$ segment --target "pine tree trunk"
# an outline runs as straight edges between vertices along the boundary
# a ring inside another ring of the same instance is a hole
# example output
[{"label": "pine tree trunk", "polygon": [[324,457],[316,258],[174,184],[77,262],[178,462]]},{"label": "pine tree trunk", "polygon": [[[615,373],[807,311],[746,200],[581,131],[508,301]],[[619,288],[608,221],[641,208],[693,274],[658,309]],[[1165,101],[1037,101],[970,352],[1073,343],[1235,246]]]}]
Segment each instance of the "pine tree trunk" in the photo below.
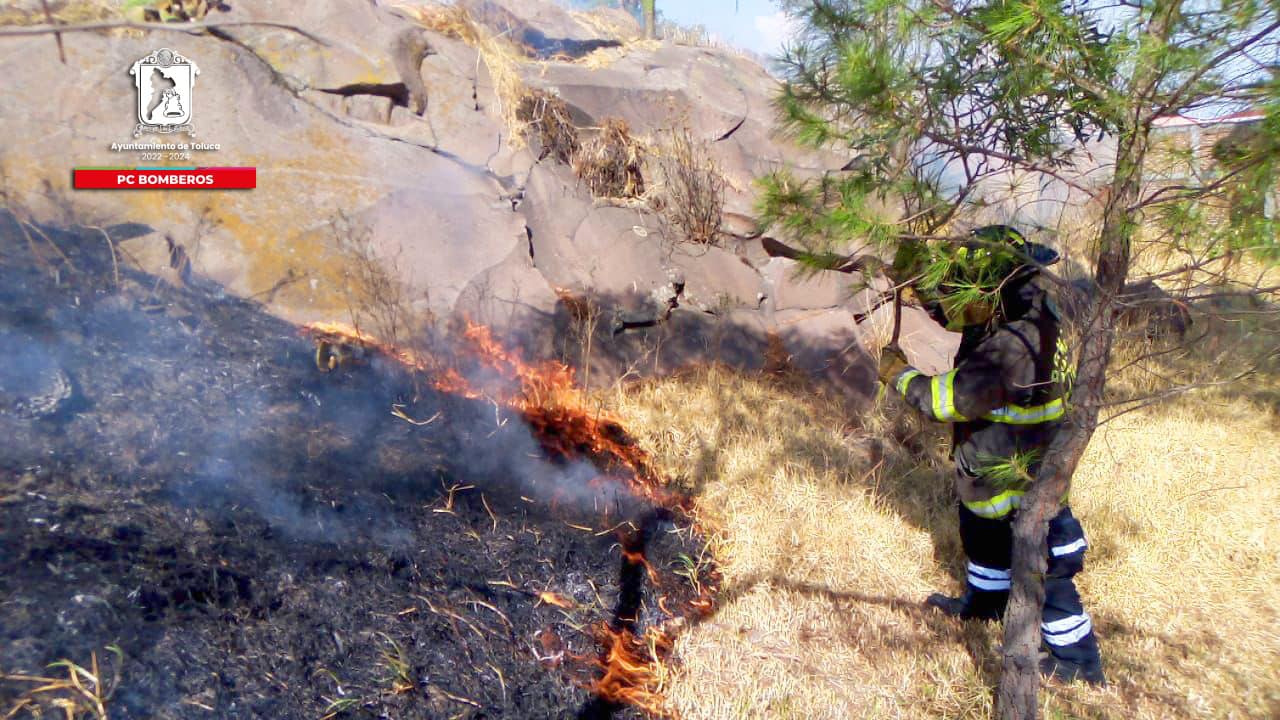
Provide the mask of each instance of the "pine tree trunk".
[{"label": "pine tree trunk", "polygon": [[642,8],[645,37],[648,39],[656,39],[656,0],[642,0]]},{"label": "pine tree trunk", "polygon": [[[1136,220],[1129,215],[1140,199],[1143,165],[1149,142],[1149,119],[1142,116],[1147,104],[1137,99],[1131,122],[1118,140],[1115,170],[1103,219],[1095,278],[1097,291],[1084,320],[1077,371],[1068,418],[1047,451],[1035,483],[1025,497],[1013,527],[1012,588],[1004,620],[1004,639],[1002,673],[996,700],[1001,720],[1030,720],[1038,717],[1040,628],[1044,595],[1043,581],[1047,563],[1047,522],[1056,514],[1060,502],[1070,491],[1070,480],[1096,428],[1105,385],[1105,374],[1114,338],[1114,304],[1127,279]],[[1173,17],[1179,12],[1180,0],[1164,0],[1154,12],[1143,41],[1154,46],[1167,42]],[[1140,62],[1132,82],[1141,99],[1153,92],[1161,75],[1152,63]]]},{"label": "pine tree trunk", "polygon": [[1080,342],[1080,354],[1068,418],[1050,446],[1033,485],[1024,498],[1013,527],[1012,588],[1004,620],[1004,660],[996,702],[1002,720],[1026,720],[1038,717],[1040,627],[1044,597],[1044,575],[1046,571],[1048,522],[1058,511],[1061,501],[1069,492],[1070,480],[1096,428],[1105,385],[1105,373],[1114,337],[1114,300],[1123,287],[1128,271],[1132,227],[1126,211],[1138,197],[1142,156],[1146,146],[1145,132],[1143,137],[1128,146],[1129,161],[1137,157],[1136,165],[1124,159],[1119,160],[1110,204],[1106,212],[1101,239],[1102,248],[1096,276],[1098,287]]},{"label": "pine tree trunk", "polygon": [[1025,497],[1013,526],[1012,589],[1004,620],[1004,655],[1001,679],[997,694],[998,715],[1004,720],[1027,720],[1038,717],[1040,627],[1044,597],[1044,575],[1046,571],[1048,522],[1058,511],[1061,499],[1068,494],[1071,477],[1094,431],[1105,380],[1104,373],[1114,333],[1111,321],[1111,304],[1099,298],[1094,315],[1102,318],[1084,342],[1069,419],[1050,447],[1034,484]]},{"label": "pine tree trunk", "polygon": [[1132,217],[1130,209],[1138,205],[1152,117],[1147,116],[1164,71],[1155,60],[1167,45],[1183,0],[1155,0],[1144,32],[1140,38],[1138,58],[1127,94],[1130,113],[1118,136],[1115,169],[1104,212],[1095,277],[1097,289],[1083,325],[1076,379],[1067,421],[1050,446],[1036,479],[1014,524],[1011,595],[1005,617],[1002,676],[997,692],[997,710],[1001,720],[1031,720],[1038,717],[1040,627],[1044,595],[1043,582],[1046,567],[1048,522],[1070,489],[1070,480],[1096,428],[1105,385],[1105,374],[1114,338],[1114,304],[1127,279],[1131,256],[1131,244],[1139,219]]}]

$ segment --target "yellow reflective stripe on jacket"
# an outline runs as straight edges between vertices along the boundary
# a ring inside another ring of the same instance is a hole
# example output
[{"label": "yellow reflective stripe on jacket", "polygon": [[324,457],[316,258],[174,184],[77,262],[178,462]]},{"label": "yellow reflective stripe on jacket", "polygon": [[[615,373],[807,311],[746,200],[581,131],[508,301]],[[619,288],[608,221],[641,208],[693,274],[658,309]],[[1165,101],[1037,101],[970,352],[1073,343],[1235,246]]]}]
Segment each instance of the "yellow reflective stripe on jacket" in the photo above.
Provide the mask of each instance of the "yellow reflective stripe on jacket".
[{"label": "yellow reflective stripe on jacket", "polygon": [[1067,410],[1063,398],[1059,398],[1042,405],[1027,407],[1010,404],[992,411],[983,416],[986,420],[1000,423],[1020,425],[1030,425],[1051,422],[1062,418]]},{"label": "yellow reflective stripe on jacket", "polygon": [[900,374],[894,385],[899,394],[905,396],[907,392],[910,382],[914,378],[924,374],[916,369],[908,369]]},{"label": "yellow reflective stripe on jacket", "polygon": [[956,411],[955,404],[954,381],[957,370],[952,370],[944,374],[931,377],[932,412],[935,418],[940,421],[966,422],[967,418]]},{"label": "yellow reflective stripe on jacket", "polygon": [[1004,517],[1014,510],[1020,507],[1022,496],[1026,494],[1024,490],[1007,490],[987,500],[965,502],[964,506],[980,517],[991,519],[998,519]]}]

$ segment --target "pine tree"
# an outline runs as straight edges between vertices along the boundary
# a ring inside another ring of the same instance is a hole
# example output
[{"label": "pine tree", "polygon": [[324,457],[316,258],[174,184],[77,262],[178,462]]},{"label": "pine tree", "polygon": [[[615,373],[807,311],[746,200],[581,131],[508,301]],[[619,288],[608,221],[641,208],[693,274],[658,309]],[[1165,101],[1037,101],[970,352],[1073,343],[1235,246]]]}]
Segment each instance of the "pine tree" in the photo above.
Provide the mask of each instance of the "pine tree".
[{"label": "pine tree", "polygon": [[[1092,267],[1092,293],[1080,312],[1075,385],[1068,419],[1047,453],[1015,523],[1014,585],[1005,621],[1004,660],[997,701],[1001,718],[1036,718],[1046,528],[1098,423],[1118,311],[1122,308],[1135,246],[1160,242],[1186,259],[1154,278],[1200,288],[1216,278],[1231,283],[1224,293],[1265,298],[1274,313],[1277,288],[1229,280],[1229,266],[1238,257],[1274,266],[1278,258],[1276,197],[1280,147],[1280,2],[1273,0],[815,0],[785,3],[804,28],[779,63],[784,83],[777,102],[788,129],[804,144],[848,151],[846,168],[805,182],[782,171],[764,178],[761,220],[797,243],[813,267],[832,267],[833,256],[851,266],[885,272],[897,285],[918,282],[958,259],[953,249],[967,228],[993,221],[1025,224],[1020,217],[993,217],[993,188],[1020,177],[1060,208],[1044,225],[1097,208],[1087,260]],[[1158,128],[1168,117],[1221,114],[1243,108],[1255,108],[1264,116],[1232,142],[1215,145],[1213,169],[1204,171],[1201,158],[1187,157],[1199,169],[1153,181]],[[1046,268],[1047,281],[1069,288],[1066,278]]]}]

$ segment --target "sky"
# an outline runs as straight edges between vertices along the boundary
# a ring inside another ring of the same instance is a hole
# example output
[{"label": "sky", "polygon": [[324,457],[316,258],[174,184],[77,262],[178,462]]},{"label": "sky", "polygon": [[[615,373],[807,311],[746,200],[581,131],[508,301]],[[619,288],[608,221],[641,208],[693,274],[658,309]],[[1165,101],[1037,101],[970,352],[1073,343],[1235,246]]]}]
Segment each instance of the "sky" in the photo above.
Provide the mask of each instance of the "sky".
[{"label": "sky", "polygon": [[728,44],[754,51],[768,56],[777,54],[788,35],[788,23],[778,4],[772,0],[688,0],[681,2],[657,0],[657,8],[667,18],[681,25],[704,25],[709,32]]}]

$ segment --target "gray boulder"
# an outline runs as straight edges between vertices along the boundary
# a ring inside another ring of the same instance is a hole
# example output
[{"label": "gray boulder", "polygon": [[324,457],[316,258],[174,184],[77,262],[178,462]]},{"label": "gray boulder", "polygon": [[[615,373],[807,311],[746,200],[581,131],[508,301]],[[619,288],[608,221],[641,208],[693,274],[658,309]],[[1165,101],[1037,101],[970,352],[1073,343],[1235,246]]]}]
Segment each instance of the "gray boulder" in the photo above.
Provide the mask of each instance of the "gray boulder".
[{"label": "gray boulder", "polygon": [[[145,229],[115,238],[124,259],[175,283],[214,282],[230,294],[257,299],[290,321],[346,320],[352,293],[352,247],[403,288],[413,308],[444,321],[464,317],[488,323],[535,354],[568,356],[573,338],[593,337],[592,382],[611,380],[643,367],[666,370],[688,362],[722,360],[743,367],[762,367],[770,336],[790,345],[797,365],[866,385],[865,358],[858,354],[854,315],[865,311],[872,293],[852,291],[848,276],[830,273],[807,280],[796,277],[792,262],[769,257],[751,230],[755,176],[785,165],[810,175],[843,166],[843,158],[797,148],[776,136],[772,100],[778,84],[752,59],[719,49],[630,42],[638,30],[627,17],[570,13],[549,2],[473,2],[482,21],[518,31],[523,42],[552,59],[521,68],[524,84],[561,96],[581,126],[621,116],[637,137],[652,140],[681,122],[703,141],[726,178],[725,236],[720,247],[688,244],[642,202],[618,204],[591,197],[566,166],[549,157],[538,162],[506,125],[502,104],[481,53],[459,40],[426,31],[414,19],[415,6],[360,0],[304,4],[264,0],[238,3],[215,20],[288,23],[306,29],[314,38],[278,27],[241,25],[203,36],[166,32],[77,33],[64,68],[50,37],[0,40],[8,101],[0,106],[7,141],[0,159],[9,201],[34,220]],[[140,57],[167,45],[190,57],[200,68],[192,105],[196,138],[141,137],[218,144],[184,159],[144,160],[139,151],[114,152],[111,143],[133,142],[135,90],[128,68]],[[259,187],[251,191],[73,191],[67,185],[67,166],[163,165],[257,166]],[[574,331],[569,297],[599,305],[589,332]],[[408,62],[398,56],[407,38],[423,40],[432,52]],[[572,61],[575,55],[604,48],[591,62]],[[415,70],[423,97],[412,96]]]},{"label": "gray boulder", "polygon": [[[1151,280],[1127,283],[1116,300],[1116,321],[1118,327],[1137,332],[1149,340],[1166,338],[1181,340],[1193,323],[1188,303],[1175,297]],[[1058,293],[1064,314],[1069,322],[1083,322],[1097,289],[1091,280],[1084,278],[1073,281],[1070,288]]]}]

